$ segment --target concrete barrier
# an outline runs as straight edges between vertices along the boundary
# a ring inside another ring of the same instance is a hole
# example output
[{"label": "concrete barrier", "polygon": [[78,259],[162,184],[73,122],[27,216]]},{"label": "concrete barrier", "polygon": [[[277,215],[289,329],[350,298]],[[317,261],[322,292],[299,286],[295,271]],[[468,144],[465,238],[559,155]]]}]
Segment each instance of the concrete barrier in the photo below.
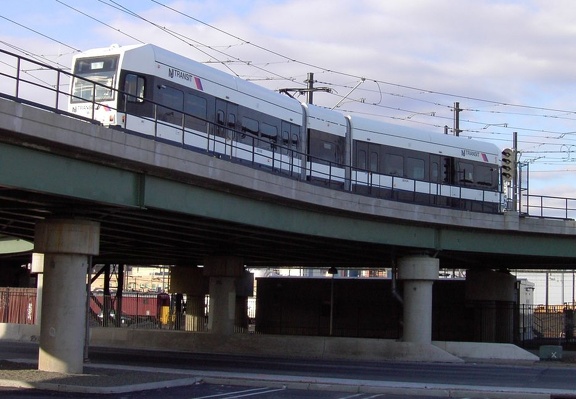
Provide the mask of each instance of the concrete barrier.
[{"label": "concrete barrier", "polygon": [[433,345],[453,355],[466,360],[498,362],[515,361],[535,362],[539,361],[539,357],[513,344],[501,343],[462,342],[437,341],[433,341]]},{"label": "concrete barrier", "polygon": [[257,355],[319,359],[389,360],[404,361],[463,362],[459,358],[433,345],[399,342],[392,340],[349,338],[247,334],[218,335],[209,333],[195,333],[180,331],[142,330],[124,328],[92,328],[90,344],[96,346],[184,351],[189,352],[249,355]]},{"label": "concrete barrier", "polygon": [[5,340],[9,340],[23,342],[38,342],[40,335],[40,326],[38,325],[16,324],[0,323],[0,339]]},{"label": "concrete barrier", "polygon": [[[168,350],[188,352],[286,357],[335,360],[342,359],[377,361],[409,361],[444,362],[457,363],[467,361],[503,362],[514,361],[536,362],[540,360],[538,356],[511,344],[433,341],[432,345],[399,342],[394,340],[357,338],[247,334],[218,335],[206,332],[194,332],[163,330],[142,330],[127,328],[109,328],[95,327],[90,329],[90,345],[95,346],[155,350]],[[0,339],[24,342],[37,342],[40,335],[40,327],[35,325],[10,324],[0,323]]]}]

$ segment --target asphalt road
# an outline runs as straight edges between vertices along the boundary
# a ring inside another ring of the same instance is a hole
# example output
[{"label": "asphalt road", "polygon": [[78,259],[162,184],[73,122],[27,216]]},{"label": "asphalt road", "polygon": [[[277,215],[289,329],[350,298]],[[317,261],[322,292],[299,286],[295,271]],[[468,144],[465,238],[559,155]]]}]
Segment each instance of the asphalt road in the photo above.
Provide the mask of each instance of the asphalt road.
[{"label": "asphalt road", "polygon": [[90,353],[90,359],[95,362],[137,366],[147,366],[193,370],[255,373],[273,375],[283,375],[334,378],[340,379],[371,380],[435,384],[535,388],[572,390],[576,393],[576,367],[562,367],[557,364],[541,363],[536,366],[529,365],[463,364],[344,361],[308,360],[285,358],[271,358],[190,353],[137,351],[132,349],[93,348]]},{"label": "asphalt road", "polygon": [[[438,399],[437,397],[427,396],[400,395],[365,393],[353,393],[322,391],[308,391],[270,387],[252,387],[203,384],[203,385],[129,393],[119,394],[107,394],[104,398],[111,399],[234,399],[240,398],[247,399],[377,399]],[[102,398],[102,394],[94,395],[72,393],[65,393],[45,391],[13,390],[6,390],[0,389],[0,396],[4,399],[72,399],[91,399]]]},{"label": "asphalt road", "polygon": [[[244,373],[254,375],[281,376],[304,376],[308,378],[324,378],[341,380],[368,381],[386,381],[400,383],[428,384],[464,387],[468,386],[537,389],[544,392],[558,390],[576,393],[576,367],[552,363],[542,363],[534,365],[408,363],[307,360],[284,358],[265,358],[253,356],[237,356],[156,351],[143,351],[130,349],[90,348],[90,362],[94,364],[105,364],[185,370],[198,370],[199,374],[210,372],[215,373]],[[107,395],[108,398],[128,399],[133,398],[251,398],[324,398],[336,399],[353,398],[362,399],[373,398],[394,399],[407,397],[394,395],[321,391],[303,391],[274,386],[239,386],[212,384],[197,384],[192,386],[118,395]],[[37,359],[37,345],[0,341],[0,359]],[[98,396],[75,394],[71,395],[37,391],[33,393],[5,389],[0,391],[1,398],[53,398],[58,397],[93,398]],[[409,397],[424,399],[433,396],[414,396]]]}]

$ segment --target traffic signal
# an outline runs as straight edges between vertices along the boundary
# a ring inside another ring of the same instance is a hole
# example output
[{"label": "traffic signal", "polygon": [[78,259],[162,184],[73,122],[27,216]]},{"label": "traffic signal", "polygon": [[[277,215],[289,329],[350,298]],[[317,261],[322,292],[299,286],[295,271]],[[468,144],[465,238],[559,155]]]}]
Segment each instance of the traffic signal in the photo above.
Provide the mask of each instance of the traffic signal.
[{"label": "traffic signal", "polygon": [[516,157],[515,150],[507,148],[502,151],[502,157],[501,162],[502,164],[501,169],[501,173],[503,182],[509,182],[513,180],[515,174],[516,166]]}]

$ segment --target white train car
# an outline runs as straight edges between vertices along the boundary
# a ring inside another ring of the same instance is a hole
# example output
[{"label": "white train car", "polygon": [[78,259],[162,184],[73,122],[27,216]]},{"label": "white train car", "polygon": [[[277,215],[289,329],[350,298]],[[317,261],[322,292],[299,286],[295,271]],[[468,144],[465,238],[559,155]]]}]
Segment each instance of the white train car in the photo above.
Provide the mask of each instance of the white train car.
[{"label": "white train car", "polygon": [[499,190],[499,161],[500,149],[494,144],[436,133],[349,116],[352,134],[352,155],[353,161],[352,186],[355,191],[391,199],[404,200],[425,204],[457,207],[470,210],[493,211],[499,208],[501,200]]},{"label": "white train car", "polygon": [[69,113],[98,121],[104,125],[123,128],[129,133],[141,135],[217,156],[338,189],[394,200],[483,212],[500,212],[501,198],[499,179],[499,150],[495,145],[437,133],[426,132],[358,117],[351,116],[309,104],[301,104],[296,100],[150,44],[120,47],[116,46],[86,51],[73,59],[73,77]]},{"label": "white train car", "polygon": [[[301,135],[303,119],[300,102],[150,44],[140,45],[94,49],[78,55],[73,59],[73,80],[69,111],[74,114],[96,120],[107,126],[118,126],[137,133],[196,149],[208,151],[222,156],[299,173],[301,161],[296,152],[302,150]],[[274,151],[281,146],[284,151]]]},{"label": "white train car", "polygon": [[308,170],[308,180],[323,183],[327,185],[341,188],[345,188],[345,165],[350,165],[350,159],[346,156],[350,132],[348,122],[344,115],[340,113],[320,107],[309,104],[304,104],[306,118],[305,123],[307,139],[308,155],[307,172]]}]

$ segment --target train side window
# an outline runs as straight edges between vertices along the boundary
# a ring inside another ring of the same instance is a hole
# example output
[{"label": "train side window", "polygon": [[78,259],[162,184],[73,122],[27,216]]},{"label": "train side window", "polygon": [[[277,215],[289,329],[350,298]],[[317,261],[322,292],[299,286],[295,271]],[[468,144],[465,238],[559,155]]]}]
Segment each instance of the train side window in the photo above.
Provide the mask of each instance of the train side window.
[{"label": "train side window", "polygon": [[359,150],[357,154],[357,158],[356,163],[357,168],[361,169],[362,170],[366,170],[367,160],[366,151],[364,150]]},{"label": "train side window", "polygon": [[229,127],[233,129],[236,127],[236,115],[231,113],[231,114],[228,115],[228,127]]},{"label": "train side window", "polygon": [[378,170],[378,152],[371,152],[370,155],[370,171],[375,172],[379,171]]},{"label": "train side window", "polygon": [[145,87],[145,81],[144,77],[133,74],[127,74],[125,78],[124,89],[124,93],[126,97],[127,102],[136,102],[140,103],[144,101]]},{"label": "train side window", "polygon": [[184,93],[177,89],[173,88],[169,86],[161,86],[159,90],[160,103],[164,106],[171,109],[168,112],[172,110],[182,111],[183,107]]},{"label": "train side window", "polygon": [[273,142],[276,142],[278,134],[278,130],[277,127],[264,122],[262,122],[261,125],[261,135],[269,139]]},{"label": "train side window", "polygon": [[497,173],[495,172],[496,168],[489,166],[485,166],[476,166],[475,173],[476,171],[476,180],[477,184],[490,187],[494,186],[495,184]]},{"label": "train side window", "polygon": [[432,162],[431,165],[431,181],[434,182],[438,182],[439,180],[440,175],[439,170],[439,163],[435,162]]},{"label": "train side window", "polygon": [[299,139],[299,135],[297,134],[292,134],[292,145],[294,149],[297,149],[298,147]]},{"label": "train side window", "polygon": [[242,131],[257,135],[259,131],[259,125],[258,121],[247,117],[243,117],[242,122]]},{"label": "train side window", "polygon": [[217,116],[216,120],[218,125],[224,125],[225,123],[225,115],[223,110],[218,110],[217,112]]},{"label": "train side window", "polygon": [[217,126],[215,126],[215,134],[220,137],[225,137],[225,130],[222,126],[226,125],[225,124],[225,114],[223,110],[217,110],[216,115],[216,120]]},{"label": "train side window", "polygon": [[388,154],[385,158],[385,167],[384,172],[386,175],[390,175],[399,176],[403,177],[404,173],[403,161],[403,157],[399,155],[392,154]]},{"label": "train side window", "polygon": [[342,164],[344,159],[345,141],[344,137],[337,136],[315,129],[309,129],[309,151],[315,162],[323,163],[324,164],[333,163]]},{"label": "train side window", "polygon": [[157,119],[162,121],[178,125],[182,123],[182,116],[181,111],[183,110],[184,94],[182,91],[169,86],[162,85],[158,87],[158,95],[156,100],[161,104],[158,107]]},{"label": "train side window", "polygon": [[185,100],[184,108],[186,115],[185,127],[203,132],[207,132],[208,127],[207,118],[207,103],[206,99],[189,93],[187,93]]},{"label": "train side window", "polygon": [[288,131],[283,131],[282,134],[282,145],[288,147],[290,143],[289,144],[290,139],[290,135]]},{"label": "train side window", "polygon": [[406,160],[406,177],[417,180],[425,180],[425,164],[424,160],[415,158],[407,157]]},{"label": "train side window", "polygon": [[458,179],[462,182],[466,182],[470,183],[474,182],[474,168],[473,164],[465,162],[459,162],[458,165]]},{"label": "train side window", "polygon": [[205,119],[207,118],[207,103],[206,99],[192,94],[188,93],[186,97],[185,106],[185,112],[190,115],[194,116],[198,118]]}]

